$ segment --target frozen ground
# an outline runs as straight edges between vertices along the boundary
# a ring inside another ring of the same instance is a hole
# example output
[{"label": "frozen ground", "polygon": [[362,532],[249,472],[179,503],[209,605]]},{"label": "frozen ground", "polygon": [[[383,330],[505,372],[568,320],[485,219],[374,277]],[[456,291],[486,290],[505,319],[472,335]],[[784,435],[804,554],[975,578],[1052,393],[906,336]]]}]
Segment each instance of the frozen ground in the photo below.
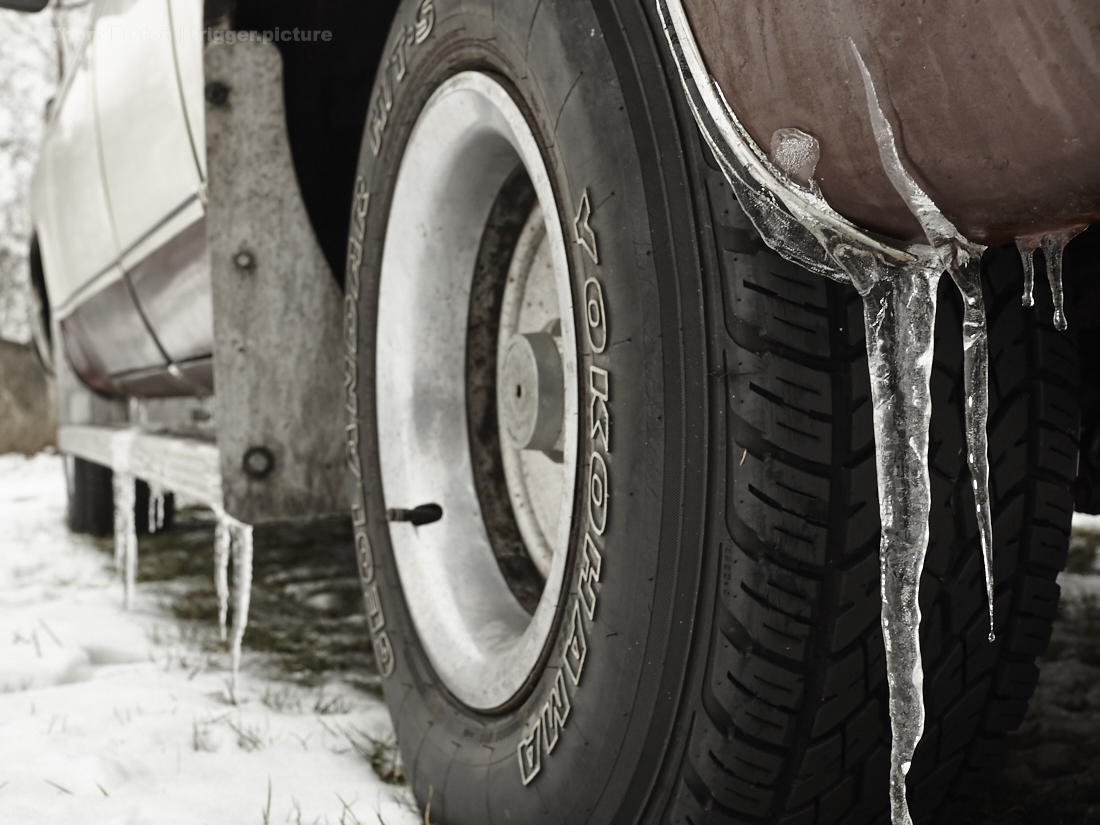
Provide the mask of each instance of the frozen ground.
[{"label": "frozen ground", "polygon": [[403,776],[393,761],[392,726],[372,680],[369,647],[364,648],[354,603],[358,592],[342,558],[328,558],[301,535],[290,534],[283,544],[257,542],[257,592],[241,684],[234,703],[228,689],[228,658],[216,639],[216,604],[209,575],[213,528],[200,514],[182,514],[178,531],[144,539],[135,611],[122,611],[122,592],[108,544],[70,535],[64,525],[64,484],[60,459],[42,454],[34,459],[0,455],[0,822],[239,825],[250,823],[361,823],[401,825],[423,822],[405,788],[381,780]]},{"label": "frozen ground", "polygon": [[[43,455],[30,459],[0,455],[0,822],[186,825],[306,823],[408,825],[423,822],[405,788],[391,783],[403,776],[392,746],[393,729],[378,695],[349,538],[342,526],[256,533],[256,575],[241,688],[233,704],[228,689],[228,656],[217,638],[217,602],[213,585],[213,519],[201,511],[183,512],[171,533],[142,537],[136,610],[126,613],[109,543],[70,535],[64,525],[64,485],[59,458]],[[1040,661],[1041,681],[1021,730],[1009,739],[1007,764],[987,797],[978,825],[1100,825],[1100,519],[1077,517],[1068,570],[1060,578],[1064,598],[1049,650]]]}]

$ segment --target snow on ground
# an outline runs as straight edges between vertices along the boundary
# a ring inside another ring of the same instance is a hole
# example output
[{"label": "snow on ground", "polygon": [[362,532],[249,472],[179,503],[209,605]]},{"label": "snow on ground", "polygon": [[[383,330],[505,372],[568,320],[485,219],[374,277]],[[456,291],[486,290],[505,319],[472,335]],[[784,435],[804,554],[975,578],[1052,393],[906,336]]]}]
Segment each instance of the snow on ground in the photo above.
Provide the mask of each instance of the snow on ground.
[{"label": "snow on ground", "polygon": [[109,554],[91,540],[69,534],[64,523],[65,492],[61,459],[43,454],[32,459],[0,455],[0,821],[26,823],[241,825],[248,823],[378,823],[404,825],[422,822],[407,791],[382,782],[367,761],[371,751],[394,734],[383,702],[346,684],[331,683],[319,689],[270,678],[261,653],[247,657],[236,705],[229,700],[227,671],[200,648],[188,626],[171,615],[157,586],[139,584],[134,612],[122,611],[122,587]]},{"label": "snow on ground", "polygon": [[[157,582],[139,581],[135,611],[127,613],[109,545],[69,534],[64,524],[65,491],[61,459],[47,454],[30,459],[0,455],[0,823],[80,823],[89,825],[416,825],[423,822],[407,790],[383,782],[372,769],[371,760],[388,763],[393,730],[383,703],[358,685],[370,685],[369,656],[354,645],[362,633],[351,607],[356,589],[353,563],[346,570],[323,547],[338,547],[338,537],[294,537],[282,530],[265,549],[253,602],[253,650],[246,633],[245,668],[234,705],[229,696],[228,654],[216,647],[216,603],[206,557],[184,572],[167,572]],[[1050,647],[1038,660],[1042,676],[1019,733],[1009,736],[1007,762],[975,820],[989,825],[1100,822],[1100,518],[1075,516],[1068,570],[1058,577],[1063,596]],[[160,565],[208,552],[212,556],[212,525],[193,520],[157,540],[143,539],[144,580],[155,579],[156,553],[161,551]],[[302,610],[314,610],[314,624],[302,630]],[[194,621],[176,619],[180,606]]]}]

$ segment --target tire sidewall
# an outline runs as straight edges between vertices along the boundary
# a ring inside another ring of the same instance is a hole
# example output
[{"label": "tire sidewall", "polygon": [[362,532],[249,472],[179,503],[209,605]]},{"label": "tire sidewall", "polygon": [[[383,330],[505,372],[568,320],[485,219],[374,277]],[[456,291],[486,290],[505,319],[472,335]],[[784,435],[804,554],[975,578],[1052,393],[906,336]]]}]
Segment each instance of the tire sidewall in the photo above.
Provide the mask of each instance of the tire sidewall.
[{"label": "tire sidewall", "polygon": [[[586,4],[541,4],[533,0],[516,0],[494,10],[489,0],[407,0],[397,14],[372,97],[357,178],[349,252],[346,312],[348,458],[354,481],[353,512],[368,618],[387,699],[416,795],[423,801],[431,794],[433,814],[452,825],[504,819],[521,822],[584,821],[594,809],[616,810],[627,783],[611,777],[629,775],[639,755],[624,747],[633,727],[648,723],[631,712],[641,682],[654,666],[648,637],[661,557],[662,483],[666,469],[660,308],[640,160],[613,68],[597,19]],[[476,714],[449,695],[425,656],[404,600],[386,523],[377,440],[373,354],[379,277],[389,207],[404,144],[425,102],[444,80],[465,69],[488,72],[510,90],[539,140],[555,192],[571,270],[579,347],[581,420],[574,535],[556,624],[539,679],[519,706],[497,715]],[[586,200],[592,215],[580,221]]]}]

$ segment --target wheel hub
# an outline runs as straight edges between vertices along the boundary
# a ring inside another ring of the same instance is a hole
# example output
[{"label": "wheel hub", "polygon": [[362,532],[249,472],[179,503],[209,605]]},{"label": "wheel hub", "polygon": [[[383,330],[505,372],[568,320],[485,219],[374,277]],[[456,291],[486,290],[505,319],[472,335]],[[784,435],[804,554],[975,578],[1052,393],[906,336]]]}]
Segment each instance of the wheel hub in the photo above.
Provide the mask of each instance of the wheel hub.
[{"label": "wheel hub", "polygon": [[536,450],[551,454],[555,449],[560,456],[560,442],[564,413],[564,383],[562,362],[557,343],[551,334],[544,332],[513,335],[506,346],[501,373],[498,377],[498,413],[516,450]]}]

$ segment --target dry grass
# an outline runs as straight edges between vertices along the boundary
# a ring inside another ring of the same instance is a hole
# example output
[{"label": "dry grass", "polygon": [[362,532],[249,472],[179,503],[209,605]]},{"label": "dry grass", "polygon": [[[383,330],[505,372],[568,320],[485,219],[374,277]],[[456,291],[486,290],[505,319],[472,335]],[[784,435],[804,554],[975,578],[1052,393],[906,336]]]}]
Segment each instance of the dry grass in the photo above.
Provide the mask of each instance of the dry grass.
[{"label": "dry grass", "polygon": [[[365,624],[350,522],[334,521],[306,527],[269,527],[256,529],[254,581],[248,625],[244,640],[245,651],[267,652],[280,669],[282,677],[306,687],[319,687],[334,673],[379,695],[378,680],[368,631]],[[178,512],[176,525],[169,531],[139,538],[138,582],[157,582],[165,607],[194,629],[194,638],[208,654],[223,650],[215,634],[218,604],[213,582],[213,515],[203,509],[185,509]],[[319,698],[313,712],[324,714],[343,713],[341,698]],[[110,544],[104,541],[103,550],[110,550]]]},{"label": "dry grass", "polygon": [[386,783],[401,787],[408,786],[408,779],[396,740],[390,738],[382,739],[376,738],[352,725],[349,730],[343,730],[344,735],[353,749],[370,764],[376,775]]}]

